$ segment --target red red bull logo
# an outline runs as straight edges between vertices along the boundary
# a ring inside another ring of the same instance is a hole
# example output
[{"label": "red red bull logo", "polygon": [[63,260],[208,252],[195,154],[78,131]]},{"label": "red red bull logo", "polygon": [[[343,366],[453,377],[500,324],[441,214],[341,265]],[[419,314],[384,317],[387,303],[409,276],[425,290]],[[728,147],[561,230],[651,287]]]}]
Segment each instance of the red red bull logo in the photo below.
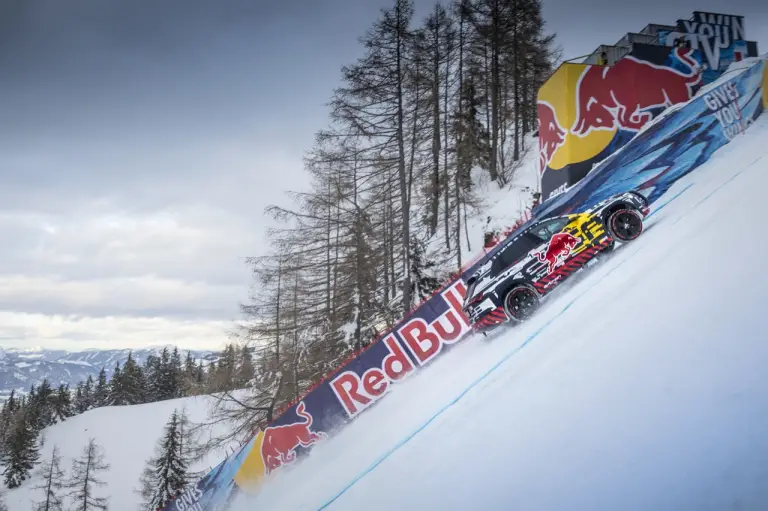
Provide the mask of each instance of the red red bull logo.
[{"label": "red red bull logo", "polygon": [[303,401],[297,405],[296,414],[304,420],[293,424],[267,427],[264,431],[261,453],[266,470],[268,474],[284,465],[292,463],[296,458],[296,449],[300,446],[306,448],[325,438],[325,433],[312,431],[313,416],[306,409]]},{"label": "red red bull logo", "polygon": [[569,233],[561,232],[552,236],[545,250],[537,253],[536,255],[539,262],[548,264],[547,269],[548,273],[552,273],[556,267],[562,264],[569,256],[574,247],[579,243],[579,239]]},{"label": "red red bull logo", "polygon": [[555,110],[549,102],[539,100],[537,104],[539,139],[539,152],[540,172],[543,172],[550,163],[557,149],[565,143],[565,139],[567,132],[558,122]]},{"label": "red red bull logo", "polygon": [[653,116],[649,111],[654,108],[667,107],[689,100],[693,93],[693,88],[701,82],[701,70],[691,54],[694,50],[685,48],[676,48],[673,54],[690,68],[690,73],[685,73],[666,66],[657,65],[629,56],[624,57],[611,66],[589,66],[584,72],[577,83],[576,102],[576,119],[571,129],[572,133],[580,137],[584,137],[594,130],[613,130],[619,128],[638,132]]}]

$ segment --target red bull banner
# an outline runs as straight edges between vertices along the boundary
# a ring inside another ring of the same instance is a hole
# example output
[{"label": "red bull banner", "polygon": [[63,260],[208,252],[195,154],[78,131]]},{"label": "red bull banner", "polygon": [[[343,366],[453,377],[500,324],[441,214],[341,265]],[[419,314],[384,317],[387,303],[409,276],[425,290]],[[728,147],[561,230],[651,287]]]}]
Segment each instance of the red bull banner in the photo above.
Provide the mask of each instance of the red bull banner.
[{"label": "red bull banner", "polygon": [[[466,290],[462,277],[451,281],[397,324],[393,329],[333,373],[262,431],[257,431],[241,449],[216,467],[196,485],[166,507],[167,511],[227,509],[228,505],[238,492],[255,494],[274,472],[295,462],[329,434],[374,405],[383,398],[399,383],[426,366],[464,337],[470,330],[468,321],[461,308]],[[470,262],[467,272],[478,266],[478,262]]]},{"label": "red bull banner", "polygon": [[664,28],[656,32],[657,44],[648,44],[632,41],[629,53],[610,66],[564,63],[540,89],[538,94],[539,142],[542,197],[546,200],[564,192],[588,174],[595,165],[622,147],[650,121],[670,106],[690,100],[699,88],[718,79],[731,63],[758,56],[757,43],[745,40],[744,17],[695,11],[690,20],[677,20],[677,31]]},{"label": "red bull banner", "polygon": [[765,58],[750,58],[738,64],[743,68],[728,74],[731,78],[712,83],[684,106],[666,114],[663,118],[638,134],[616,152],[603,159],[589,174],[565,192],[544,203],[535,213],[536,218],[568,213],[579,207],[589,206],[607,198],[616,193],[632,190],[643,194],[651,204],[657,200],[678,180],[709,159],[714,152],[747,130],[754,120],[768,108],[768,71]]},{"label": "red bull banner", "polygon": [[[466,338],[470,328],[461,308],[467,277],[507,244],[503,241],[468,265],[459,277],[451,281],[397,324],[381,338],[330,374],[262,431],[258,431],[236,452],[166,507],[166,511],[224,511],[237,494],[255,494],[285,467],[297,462],[314,447],[373,406],[413,375],[422,370]],[[568,191],[544,203],[533,212],[533,217],[509,234],[513,236],[531,223],[550,216],[568,213],[577,207],[589,206],[617,193],[633,190],[643,194],[652,205],[679,179],[709,159],[715,151],[746,130],[768,107],[768,67],[765,60],[753,59],[748,68],[706,91],[683,107],[672,112],[637,135],[620,151],[607,158]],[[643,118],[641,111],[629,116],[614,106],[608,109],[613,119],[603,119],[603,110],[588,100],[584,111],[557,101],[551,105],[557,110],[571,108],[571,117],[554,116],[550,120],[555,131],[562,129],[564,140],[580,137],[572,132],[576,128],[594,137],[610,137],[609,125],[619,123],[624,115],[631,123]],[[564,236],[552,240],[546,252],[538,257],[553,267],[573,248],[575,240]],[[560,75],[559,80],[578,82],[586,70],[573,67],[573,76]],[[674,94],[675,85],[669,84],[669,95]],[[659,102],[659,96],[652,96],[649,102]],[[598,82],[605,77],[588,77]],[[621,97],[610,98],[616,105]]]},{"label": "red bull banner", "polygon": [[649,122],[668,107],[689,100],[701,84],[701,70],[690,49],[677,47],[673,49],[657,47],[670,56],[675,63],[658,64],[629,54],[611,66],[566,63],[561,66],[539,90],[537,101],[539,124],[539,161],[543,199],[549,199],[561,193],[587,175],[596,164],[623,146]]}]

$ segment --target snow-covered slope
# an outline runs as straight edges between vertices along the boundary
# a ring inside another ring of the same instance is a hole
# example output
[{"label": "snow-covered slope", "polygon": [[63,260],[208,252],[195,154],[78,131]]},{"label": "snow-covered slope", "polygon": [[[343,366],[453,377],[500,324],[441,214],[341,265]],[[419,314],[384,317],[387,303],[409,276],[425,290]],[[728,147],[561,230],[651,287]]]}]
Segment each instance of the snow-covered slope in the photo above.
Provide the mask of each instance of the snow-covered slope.
[{"label": "snow-covered slope", "polygon": [[768,370],[767,316],[768,286],[761,272],[768,249],[768,238],[762,235],[763,197],[768,186],[768,117],[763,115],[751,129],[716,153],[709,162],[679,181],[655,205],[643,236],[618,251],[546,304],[533,320],[490,341],[475,337],[467,339],[430,368],[394,388],[390,396],[313,450],[308,458],[275,474],[258,495],[236,501],[233,511],[484,509],[567,510],[683,510],[768,509]]},{"label": "snow-covered slope", "polygon": [[[108,485],[97,490],[98,496],[109,497],[109,511],[137,511],[141,498],[133,491],[139,488],[139,479],[145,463],[153,454],[156,442],[162,436],[164,426],[175,408],[180,412],[185,407],[191,422],[203,422],[213,398],[206,396],[201,396],[133,406],[99,408],[71,418],[64,422],[45,429],[43,433],[44,445],[41,450],[41,462],[49,459],[54,445],[58,445],[62,458],[62,466],[69,474],[72,460],[80,456],[89,439],[93,438],[104,450],[106,460],[111,466],[109,472],[100,476]],[[40,480],[34,477],[17,489],[7,491],[6,495],[9,511],[29,511],[32,507],[31,502],[40,500],[41,490],[32,489]],[[191,471],[207,471],[226,456],[226,452],[212,452],[209,457],[191,466]]]}]

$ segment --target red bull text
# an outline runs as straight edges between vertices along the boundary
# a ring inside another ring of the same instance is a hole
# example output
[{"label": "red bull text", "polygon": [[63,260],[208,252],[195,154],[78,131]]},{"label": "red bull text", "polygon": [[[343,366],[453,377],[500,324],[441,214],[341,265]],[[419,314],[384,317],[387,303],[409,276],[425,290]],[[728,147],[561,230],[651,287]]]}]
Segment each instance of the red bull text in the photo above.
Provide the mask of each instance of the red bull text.
[{"label": "red bull text", "polygon": [[[381,366],[368,369],[361,377],[355,371],[344,371],[331,381],[331,388],[349,417],[352,418],[373,404],[388,392],[392,383],[402,380],[414,371],[416,367],[404,349],[405,346],[419,366],[425,365],[437,356],[445,346],[456,342],[470,330],[468,319],[461,309],[461,305],[466,292],[463,282],[459,280],[440,294],[449,306],[447,311],[430,323],[418,317],[412,318],[397,330],[397,334],[391,332],[383,341],[389,352],[382,361]],[[402,339],[402,344],[397,340],[396,335]]]}]

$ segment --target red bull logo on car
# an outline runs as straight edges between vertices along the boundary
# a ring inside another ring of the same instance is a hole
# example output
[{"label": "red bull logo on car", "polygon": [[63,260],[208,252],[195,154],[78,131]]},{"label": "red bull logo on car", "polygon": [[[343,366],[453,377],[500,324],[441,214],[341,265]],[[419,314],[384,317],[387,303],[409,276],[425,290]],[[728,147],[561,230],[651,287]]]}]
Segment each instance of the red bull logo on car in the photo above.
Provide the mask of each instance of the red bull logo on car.
[{"label": "red bull logo on car", "polygon": [[570,255],[572,251],[578,244],[580,239],[566,232],[561,232],[552,236],[546,248],[542,251],[536,254],[538,260],[542,263],[546,263],[548,273],[552,273],[556,267],[564,263]]},{"label": "red bull logo on car", "polygon": [[588,66],[577,83],[576,98],[576,118],[571,130],[576,136],[584,137],[594,130],[615,130],[619,128],[638,132],[652,118],[651,109],[666,108],[675,104],[687,101],[692,97],[695,88],[701,81],[701,74],[697,61],[691,57],[692,49],[674,48],[675,56],[690,67],[690,71],[685,73],[666,66],[653,64],[631,56],[625,56],[612,66]]}]

